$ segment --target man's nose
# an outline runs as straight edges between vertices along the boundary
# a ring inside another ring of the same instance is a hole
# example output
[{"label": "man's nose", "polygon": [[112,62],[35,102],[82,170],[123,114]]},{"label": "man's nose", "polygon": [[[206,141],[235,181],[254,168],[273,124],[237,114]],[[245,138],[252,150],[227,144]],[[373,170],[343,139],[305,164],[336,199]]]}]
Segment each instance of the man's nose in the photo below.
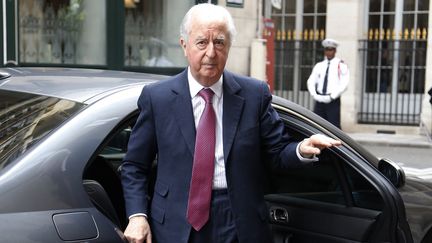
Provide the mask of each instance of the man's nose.
[{"label": "man's nose", "polygon": [[207,47],[206,52],[206,56],[211,57],[209,58],[213,58],[216,54],[215,49],[213,42],[212,43],[211,41]]}]

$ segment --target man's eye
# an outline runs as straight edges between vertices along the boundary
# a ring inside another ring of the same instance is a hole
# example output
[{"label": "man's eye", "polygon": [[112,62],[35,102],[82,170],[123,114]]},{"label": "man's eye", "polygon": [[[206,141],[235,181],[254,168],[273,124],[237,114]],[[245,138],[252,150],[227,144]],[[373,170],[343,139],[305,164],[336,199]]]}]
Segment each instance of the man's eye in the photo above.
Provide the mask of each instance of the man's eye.
[{"label": "man's eye", "polygon": [[206,44],[206,42],[204,41],[200,41],[196,43],[197,47],[201,49],[201,48],[205,48]]},{"label": "man's eye", "polygon": [[215,48],[219,49],[223,49],[225,47],[225,43],[224,40],[217,40],[214,42]]}]

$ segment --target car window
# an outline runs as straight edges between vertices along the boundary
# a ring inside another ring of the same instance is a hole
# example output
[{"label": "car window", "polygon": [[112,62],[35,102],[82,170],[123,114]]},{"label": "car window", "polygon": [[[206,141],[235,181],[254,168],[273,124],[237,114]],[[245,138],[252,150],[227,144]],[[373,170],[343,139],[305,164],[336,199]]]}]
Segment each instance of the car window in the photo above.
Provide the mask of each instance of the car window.
[{"label": "car window", "polygon": [[[340,155],[336,149],[326,149],[318,156],[320,161],[298,168],[270,171],[270,190],[268,194],[276,194],[280,195],[341,205],[352,206],[369,209],[379,210],[383,208],[383,202],[382,198],[374,186],[364,176],[354,169],[347,159]],[[307,125],[303,124],[295,127],[286,124],[287,131],[299,142],[306,137],[307,131],[300,130]]]},{"label": "car window", "polygon": [[111,166],[117,170],[120,166],[125,155],[127,151],[127,147],[131,131],[133,126],[135,122],[135,118],[127,122],[122,126],[115,131],[113,135],[108,141],[99,154],[99,156],[104,157],[111,165]]},{"label": "car window", "polygon": [[271,174],[271,184],[274,190],[272,193],[282,194],[295,197],[337,204],[345,205],[340,179],[337,172],[336,165],[337,162],[332,160],[329,156],[322,154],[320,157],[320,161],[300,168],[272,171]]},{"label": "car window", "polygon": [[369,181],[367,181],[365,177],[361,175],[353,169],[346,163],[343,163],[343,171],[347,178],[351,193],[354,205],[358,207],[377,210],[381,210],[384,205],[382,198],[378,192]]},{"label": "car window", "polygon": [[0,90],[0,169],[28,150],[47,135],[53,130],[58,127],[66,120],[79,111],[85,105],[75,102],[58,98],[12,91]]},{"label": "car window", "polygon": [[131,125],[127,125],[127,126],[119,130],[115,135],[103,149],[104,150],[100,153],[103,155],[107,155],[106,156],[120,153],[124,154],[127,150],[127,146],[132,128]]}]

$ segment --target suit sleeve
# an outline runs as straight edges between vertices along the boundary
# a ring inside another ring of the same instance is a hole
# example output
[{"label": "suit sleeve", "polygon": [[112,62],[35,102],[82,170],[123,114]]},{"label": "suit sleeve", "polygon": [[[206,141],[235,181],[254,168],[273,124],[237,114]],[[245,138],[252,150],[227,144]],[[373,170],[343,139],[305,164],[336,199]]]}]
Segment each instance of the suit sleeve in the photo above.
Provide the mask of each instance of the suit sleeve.
[{"label": "suit sleeve", "polygon": [[149,177],[151,170],[152,164],[155,158],[157,151],[157,145],[155,132],[155,128],[152,110],[152,105],[150,92],[147,86],[143,90],[138,101],[138,106],[140,113],[131,133],[128,145],[128,150],[123,162],[121,175],[127,216],[138,213],[143,213],[148,215],[148,189]]},{"label": "suit sleeve", "polygon": [[284,169],[286,168],[302,166],[302,164],[296,152],[297,147],[299,143],[294,141],[292,137],[285,131],[285,126],[278,114],[271,105],[272,97],[267,85],[263,84],[262,89],[263,92],[261,106],[261,116],[260,121],[261,127],[261,145],[265,155],[265,160],[270,162],[271,169]]}]

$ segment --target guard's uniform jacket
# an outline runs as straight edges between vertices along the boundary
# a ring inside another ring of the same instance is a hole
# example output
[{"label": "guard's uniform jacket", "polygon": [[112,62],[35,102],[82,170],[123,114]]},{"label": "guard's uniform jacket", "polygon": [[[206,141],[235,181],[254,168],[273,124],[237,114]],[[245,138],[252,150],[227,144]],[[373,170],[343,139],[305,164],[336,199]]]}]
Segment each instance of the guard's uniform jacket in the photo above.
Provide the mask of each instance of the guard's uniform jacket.
[{"label": "guard's uniform jacket", "polygon": [[[326,93],[323,93],[324,80],[328,64],[327,58],[320,62],[315,65],[309,78],[307,81],[307,86],[310,93],[314,99],[318,102],[327,103],[340,97],[342,93],[346,90],[349,82],[349,71],[347,65],[340,59],[335,57],[330,60],[330,64],[328,72],[328,78],[327,89]],[[326,102],[321,99],[316,95],[329,95],[330,100]]]}]

